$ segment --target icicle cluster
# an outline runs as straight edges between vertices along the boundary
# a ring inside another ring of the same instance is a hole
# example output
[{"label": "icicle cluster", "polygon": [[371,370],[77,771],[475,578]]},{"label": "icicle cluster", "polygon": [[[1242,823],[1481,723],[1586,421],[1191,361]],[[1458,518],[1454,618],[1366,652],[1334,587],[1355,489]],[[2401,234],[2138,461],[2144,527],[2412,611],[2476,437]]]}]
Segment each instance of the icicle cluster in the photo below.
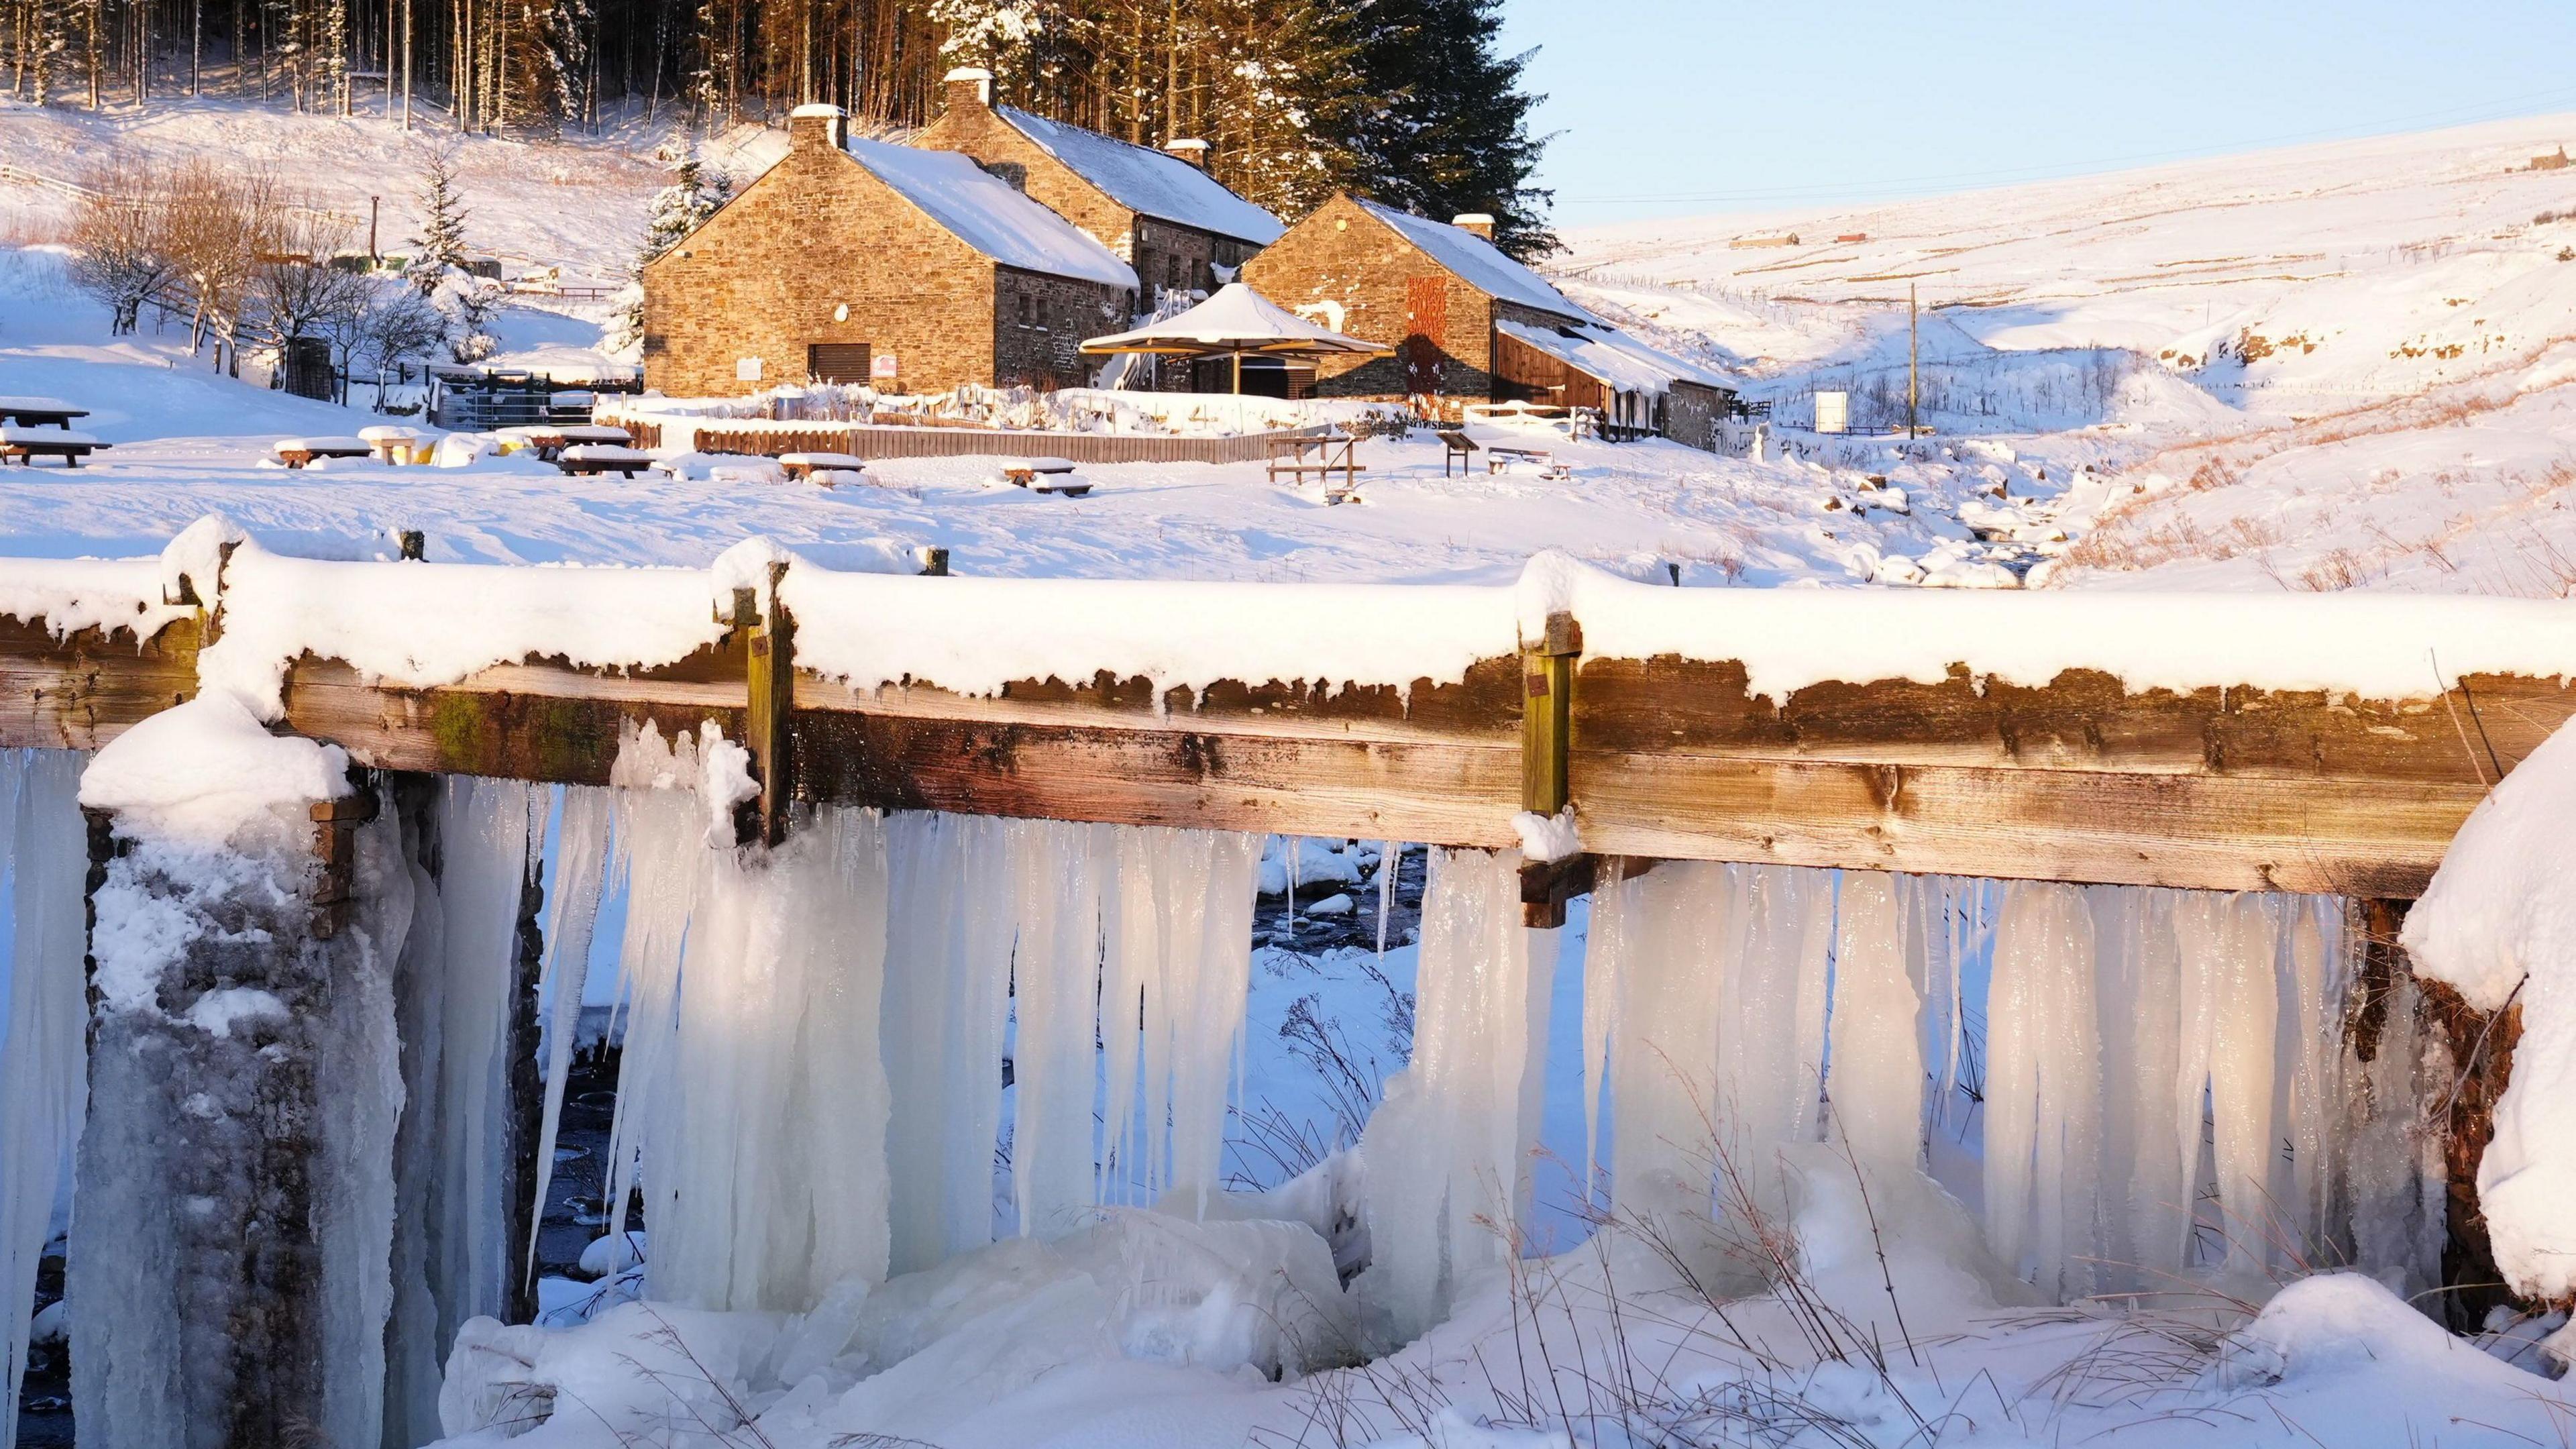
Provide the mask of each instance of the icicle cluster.
[{"label": "icicle cluster", "polygon": [[88,854],[76,795],[84,757],[74,752],[0,750],[0,866],[8,867],[10,933],[0,941],[9,951],[0,976],[0,1002],[6,1002],[5,1036],[0,1036],[0,1305],[0,1389],[0,1447],[15,1443],[18,1394],[26,1364],[31,1304],[42,1250],[67,1213],[73,1150],[81,1128],[86,1097],[83,884]]},{"label": "icicle cluster", "polygon": [[[778,851],[710,849],[704,832],[708,740],[635,739],[618,764],[615,867],[630,901],[620,967],[629,1020],[608,1190],[615,1218],[640,1184],[653,1233],[647,1273],[653,1295],[710,1307],[808,1309],[837,1281],[922,1269],[1010,1231],[1051,1237],[1084,1225],[1099,1205],[1214,1190],[1245,1005],[1259,839],[1240,835],[920,814],[817,810]],[[1007,1156],[1007,1193],[997,1200],[996,1151]]]}]

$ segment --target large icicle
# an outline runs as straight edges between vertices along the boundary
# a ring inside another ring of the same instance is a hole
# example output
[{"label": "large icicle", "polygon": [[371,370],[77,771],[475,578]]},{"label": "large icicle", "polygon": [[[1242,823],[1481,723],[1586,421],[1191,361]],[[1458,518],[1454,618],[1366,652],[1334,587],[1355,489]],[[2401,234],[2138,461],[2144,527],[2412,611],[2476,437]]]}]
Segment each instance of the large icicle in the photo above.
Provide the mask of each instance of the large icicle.
[{"label": "large icicle", "polygon": [[1737,902],[1739,954],[1722,976],[1715,1103],[1722,1169],[1736,1176],[1720,1190],[1739,1193],[1749,1207],[1778,1219],[1788,1210],[1777,1148],[1818,1139],[1833,911],[1832,880],[1826,872],[1771,866],[1738,866],[1730,872]]},{"label": "large icicle", "polygon": [[993,1240],[993,1181],[1002,1092],[1000,1069],[1007,1016],[1011,944],[1010,873],[1002,822],[986,818],[903,812],[888,820],[891,883],[881,1043],[893,1101],[888,1152],[892,1189],[892,1272],[910,1272]]},{"label": "large icicle", "polygon": [[1834,1120],[1852,1160],[1867,1172],[1891,1177],[1912,1172],[1920,1159],[1924,1093],[1920,999],[1907,959],[1914,946],[1893,877],[1878,872],[1846,871],[1841,884],[1831,1018],[1829,1089]]},{"label": "large icicle", "polygon": [[0,1307],[0,1449],[14,1445],[36,1275],[59,1203],[67,1199],[72,1155],[81,1127],[86,1097],[83,883],[87,868],[86,836],[76,798],[84,756],[70,751],[0,751],[0,860],[11,876],[12,935],[8,943],[6,1038],[0,1041]]},{"label": "large icicle", "polygon": [[2060,1297],[2090,1292],[2099,1247],[2094,1229],[2100,1162],[2101,1050],[2096,1016],[2094,927],[2080,890],[2067,885],[2015,882],[2005,887],[1989,1001],[1984,1181],[1988,1236],[2008,1267],[2031,1278],[2043,1292]]},{"label": "large icicle", "polygon": [[1100,883],[1095,872],[1092,833],[1087,827],[1051,821],[1013,821],[1015,890],[1019,925],[1014,963],[1014,1097],[1012,1179],[1020,1234],[1054,1237],[1081,1225],[1099,1193],[1093,1139],[1100,946]]},{"label": "large icicle", "polygon": [[842,1278],[883,1279],[887,1264],[886,1085],[877,1049],[886,885],[882,829],[874,813],[830,808],[804,821],[777,850],[697,848],[703,877],[687,932],[665,1128],[649,1136],[644,1167],[652,1245],[646,1280],[653,1296],[704,1308],[807,1311]]},{"label": "large icicle", "polygon": [[1504,1261],[1521,1207],[1537,1125],[1529,1116],[1525,1074],[1544,1070],[1544,1046],[1530,1035],[1553,970],[1553,932],[1534,935],[1521,925],[1517,852],[1433,851],[1426,893],[1412,1062],[1391,1081],[1361,1143],[1373,1261],[1360,1286],[1397,1340],[1413,1339],[1440,1318],[1470,1275]]},{"label": "large icicle", "polygon": [[542,986],[551,1001],[545,1031],[545,1086],[529,1223],[527,1274],[533,1279],[568,1074],[579,1032],[592,940],[605,884],[615,800],[610,790],[574,786],[565,792],[550,917],[546,929]]},{"label": "large icicle", "polygon": [[1606,1085],[1611,1103],[1612,1204],[1623,1219],[1640,1226],[1652,1225],[1681,1242],[1675,1221],[1708,1221],[1715,1211],[1718,1027],[1740,931],[1734,867],[1705,862],[1664,862],[1642,875],[1597,892],[1586,958],[1585,1004],[1590,1072]]},{"label": "large icicle", "polygon": [[2187,1267],[2196,1157],[2188,1163],[2175,1146],[2187,1138],[2196,1152],[2201,1111],[2197,1093],[2186,1102],[2174,1087],[2182,1046],[2181,969],[2174,924],[2178,896],[2173,891],[2096,886],[2086,892],[2095,925],[2097,995],[2102,1052],[2104,1244],[2101,1285],[2112,1292],[2172,1292]]}]

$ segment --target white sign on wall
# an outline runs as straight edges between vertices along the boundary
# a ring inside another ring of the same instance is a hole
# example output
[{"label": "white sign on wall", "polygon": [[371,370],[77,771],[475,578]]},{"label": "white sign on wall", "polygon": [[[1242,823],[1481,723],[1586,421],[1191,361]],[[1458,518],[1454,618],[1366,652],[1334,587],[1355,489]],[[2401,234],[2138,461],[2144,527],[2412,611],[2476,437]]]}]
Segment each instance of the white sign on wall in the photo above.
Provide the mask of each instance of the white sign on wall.
[{"label": "white sign on wall", "polygon": [[896,353],[880,353],[873,356],[871,364],[871,377],[877,379],[893,379],[899,376],[898,359]]},{"label": "white sign on wall", "polygon": [[736,376],[738,381],[755,382],[761,380],[763,371],[762,361],[758,356],[738,358],[736,369]]}]

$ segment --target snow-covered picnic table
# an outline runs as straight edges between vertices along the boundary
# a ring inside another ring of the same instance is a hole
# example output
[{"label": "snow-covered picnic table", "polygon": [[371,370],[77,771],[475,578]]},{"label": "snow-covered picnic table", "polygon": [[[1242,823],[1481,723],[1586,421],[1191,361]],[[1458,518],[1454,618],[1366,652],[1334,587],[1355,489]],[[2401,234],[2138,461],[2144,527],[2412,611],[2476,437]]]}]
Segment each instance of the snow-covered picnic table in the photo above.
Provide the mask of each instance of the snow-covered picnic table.
[{"label": "snow-covered picnic table", "polygon": [[372,448],[376,456],[389,464],[410,461],[412,449],[419,436],[411,428],[389,425],[375,425],[360,429],[358,437]]},{"label": "snow-covered picnic table", "polygon": [[635,448],[602,443],[578,443],[561,449],[552,460],[560,470],[569,475],[593,475],[615,472],[630,479],[639,471],[649,467],[654,461],[649,453]]},{"label": "snow-covered picnic table", "polygon": [[854,455],[837,452],[788,452],[780,455],[777,462],[789,478],[809,481],[819,472],[841,472],[864,473],[865,461]]},{"label": "snow-covered picnic table", "polygon": [[318,459],[368,457],[374,454],[375,448],[365,439],[349,436],[283,437],[272,445],[277,458],[288,468],[299,469]]},{"label": "snow-covered picnic table", "polygon": [[27,467],[32,465],[35,456],[61,457],[67,467],[77,467],[79,458],[93,450],[111,446],[88,434],[71,431],[68,427],[38,428],[15,425],[0,425],[0,460],[14,459]]},{"label": "snow-covered picnic table", "polygon": [[567,448],[588,445],[626,445],[632,442],[632,434],[624,428],[593,424],[535,425],[498,429],[495,436],[521,444],[533,450],[541,460],[554,461]]},{"label": "snow-covered picnic table", "polygon": [[89,415],[87,410],[59,398],[26,396],[0,396],[0,423],[17,423],[32,426],[50,425],[68,431],[72,419]]},{"label": "snow-covered picnic table", "polygon": [[1082,497],[1091,490],[1092,484],[1078,473],[1073,461],[1059,457],[1044,456],[1008,460],[1000,469],[1001,480],[1037,493],[1058,493],[1070,497]]}]

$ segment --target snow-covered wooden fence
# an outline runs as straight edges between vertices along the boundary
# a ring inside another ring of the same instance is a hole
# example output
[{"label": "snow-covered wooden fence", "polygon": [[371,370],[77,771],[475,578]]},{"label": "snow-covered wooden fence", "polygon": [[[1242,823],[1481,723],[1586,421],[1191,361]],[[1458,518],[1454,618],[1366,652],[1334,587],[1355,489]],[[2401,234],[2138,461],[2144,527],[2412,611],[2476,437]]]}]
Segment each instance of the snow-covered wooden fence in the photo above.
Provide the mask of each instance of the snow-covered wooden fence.
[{"label": "snow-covered wooden fence", "polygon": [[[2474,630],[2519,631],[2496,646],[2538,660],[2556,646],[2517,612],[2563,607],[2487,600],[2182,600],[2148,598],[1666,590],[1619,583],[1612,630],[1568,607],[1517,651],[1509,591],[834,576],[799,564],[778,593],[859,600],[851,618],[800,618],[780,648],[789,702],[766,723],[781,754],[772,794],[815,802],[1492,847],[1515,843],[1515,814],[1569,805],[1586,854],[2411,899],[2484,791],[2576,710],[2558,676],[2477,668]],[[604,783],[622,731],[653,719],[667,732],[711,718],[742,739],[762,610],[747,588],[742,612],[659,663],[571,663],[533,630],[525,653],[421,684],[386,673],[384,660],[299,648],[278,676],[283,728],[344,746],[366,766],[559,782]],[[194,692],[207,613],[135,606],[148,627],[0,613],[0,746],[92,748]],[[451,565],[277,561],[295,570],[303,620],[321,638],[364,635],[387,593],[503,591],[546,617],[581,607],[573,587],[606,575],[691,589],[695,577],[645,570],[511,570]],[[950,632],[1038,630],[1074,659],[1087,641],[1061,622],[1061,608],[1101,621],[1100,668],[998,678]],[[1330,679],[1335,633],[1445,630],[1446,677]],[[898,635],[932,622],[974,680],[851,676],[852,631]],[[1310,634],[1314,672],[1226,671],[1210,619],[1256,621],[1267,634]],[[2140,679],[2178,666],[2214,678],[2228,653],[2248,657],[2247,675],[2366,676],[2378,689],[2268,687],[2265,679],[2175,687]],[[1938,614],[1958,628],[1952,645],[1914,640],[1885,675],[1843,662],[1890,649],[1849,642],[1846,631],[1923,635],[1911,616]],[[2023,660],[2057,648],[2070,663],[2038,677],[1980,666],[1999,644]],[[1631,645],[1640,606],[1683,647],[1645,655]],[[2012,643],[2012,633],[2073,613],[2065,643]],[[1187,678],[1118,666],[1188,648]],[[1747,633],[1745,659],[1720,655],[1731,615]],[[2077,638],[2128,616],[2136,637]]]},{"label": "snow-covered wooden fence", "polygon": [[1329,425],[1222,437],[1133,434],[1093,434],[955,426],[903,426],[848,423],[618,414],[609,419],[635,433],[638,447],[668,447],[685,437],[698,451],[773,457],[792,452],[836,452],[869,460],[923,457],[1061,457],[1080,464],[1199,462],[1232,463],[1266,461],[1273,438],[1316,435],[1333,431]]}]

